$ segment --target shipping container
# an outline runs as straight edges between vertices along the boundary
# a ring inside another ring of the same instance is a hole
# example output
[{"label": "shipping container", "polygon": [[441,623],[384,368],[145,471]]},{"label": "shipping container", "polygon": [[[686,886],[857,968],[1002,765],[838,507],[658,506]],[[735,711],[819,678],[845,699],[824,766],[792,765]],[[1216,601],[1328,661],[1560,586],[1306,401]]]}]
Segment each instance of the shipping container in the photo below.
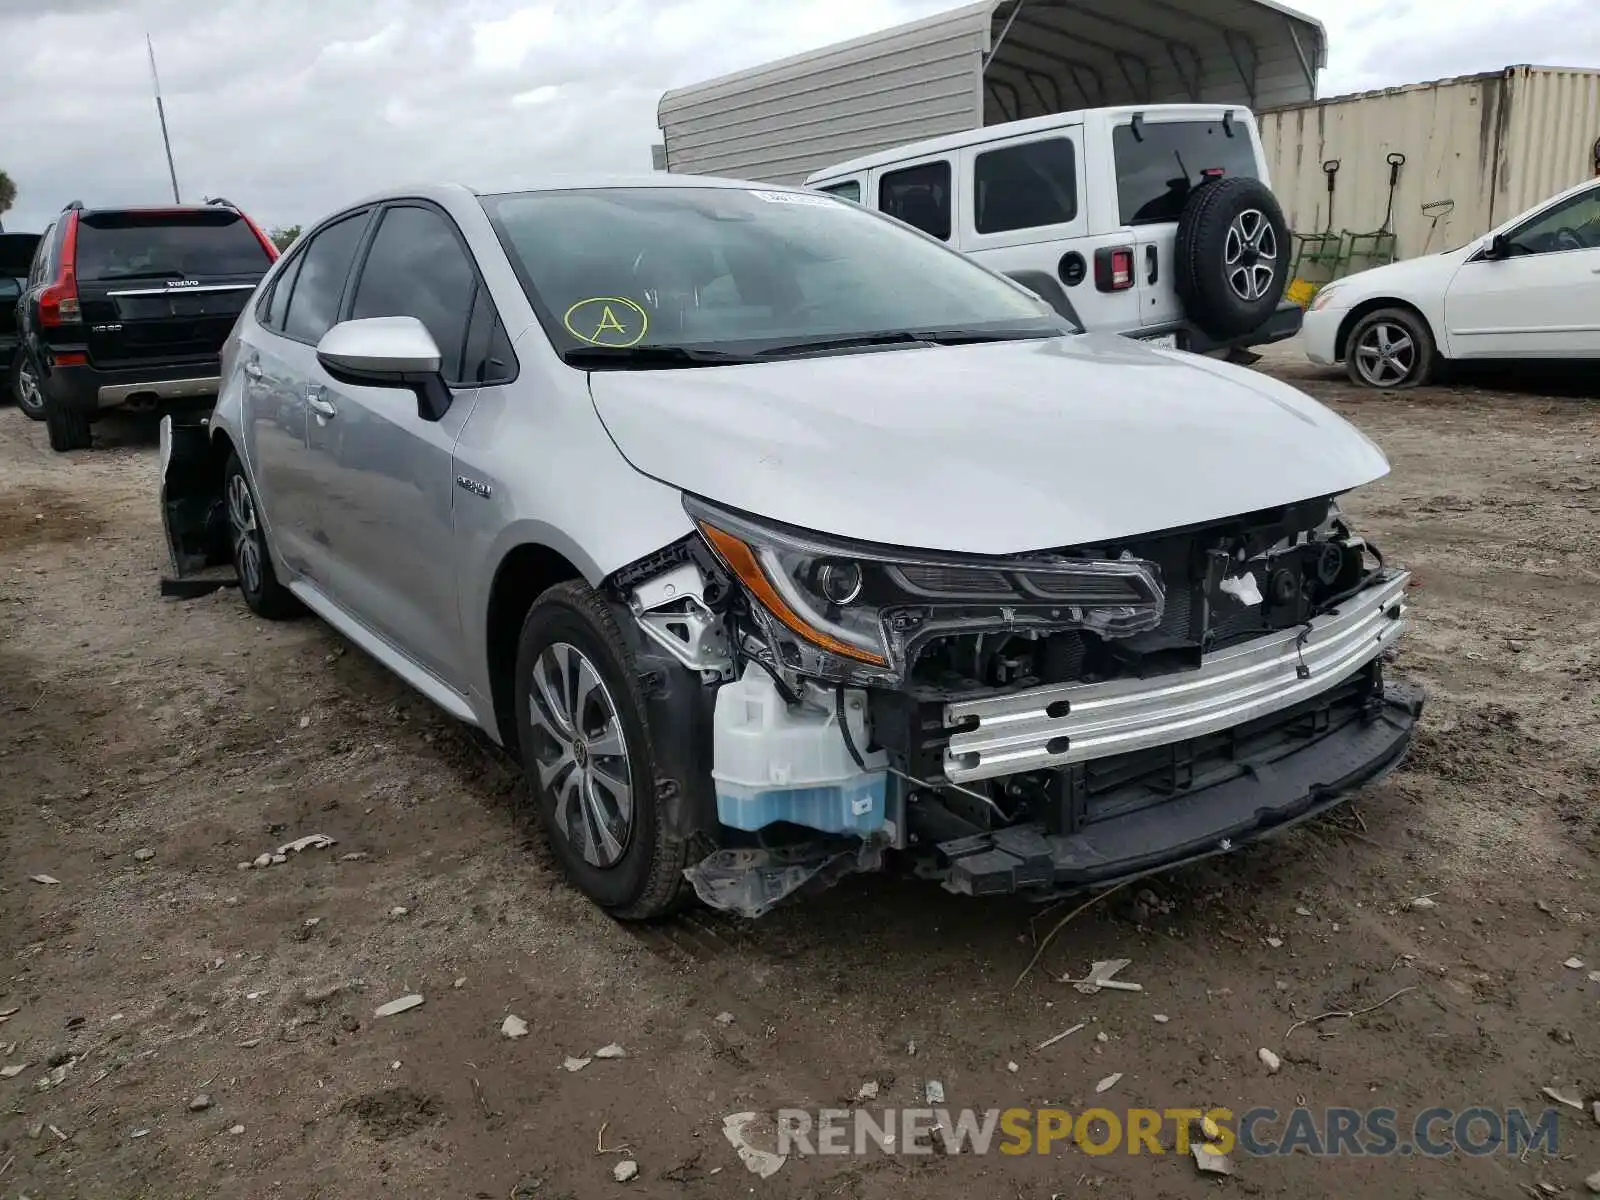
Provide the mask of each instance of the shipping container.
[{"label": "shipping container", "polygon": [[[1553,195],[1597,173],[1597,141],[1600,137],[1600,71],[1521,65],[1497,71],[1263,110],[1257,115],[1273,186],[1294,231],[1372,233],[1386,227],[1396,235],[1395,255],[1404,259],[1461,245]],[[1404,156],[1390,202],[1391,155]],[[1306,278],[1327,278],[1329,270],[1302,270]],[[1334,163],[1331,205],[1327,169]],[[1358,257],[1347,269],[1372,265]]]},{"label": "shipping container", "polygon": [[666,92],[658,108],[667,170],[795,184],[824,166],[901,145],[1009,121],[1086,108],[1140,103],[1223,102],[1258,108],[1304,102],[1314,98],[1316,74],[1326,61],[1326,34],[1319,22],[1266,0],[992,0],[982,0],[933,17],[696,85]]}]

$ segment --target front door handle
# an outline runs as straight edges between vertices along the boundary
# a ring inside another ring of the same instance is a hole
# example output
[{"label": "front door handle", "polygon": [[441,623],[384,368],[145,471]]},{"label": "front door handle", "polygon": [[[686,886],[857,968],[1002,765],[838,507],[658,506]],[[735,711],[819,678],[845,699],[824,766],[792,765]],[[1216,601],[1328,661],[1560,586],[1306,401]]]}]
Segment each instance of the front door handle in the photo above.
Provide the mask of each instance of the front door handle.
[{"label": "front door handle", "polygon": [[1158,248],[1154,245],[1147,245],[1146,250],[1147,283],[1152,285],[1158,282],[1159,261]]},{"label": "front door handle", "polygon": [[307,406],[321,421],[332,420],[337,414],[337,408],[324,397],[320,387],[314,386],[307,389],[306,398]]},{"label": "front door handle", "polygon": [[258,362],[251,360],[245,362],[242,368],[244,375],[252,381],[259,381],[263,378],[264,372]]}]

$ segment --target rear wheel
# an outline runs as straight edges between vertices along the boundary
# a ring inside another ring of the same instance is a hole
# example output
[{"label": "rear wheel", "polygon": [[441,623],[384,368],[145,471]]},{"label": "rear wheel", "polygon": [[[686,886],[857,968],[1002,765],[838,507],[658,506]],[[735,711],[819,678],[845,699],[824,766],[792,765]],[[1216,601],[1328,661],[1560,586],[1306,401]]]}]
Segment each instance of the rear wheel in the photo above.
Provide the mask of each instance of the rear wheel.
[{"label": "rear wheel", "polygon": [[265,619],[278,620],[298,615],[302,610],[298,600],[277,580],[255,496],[237,454],[230,454],[225,470],[224,489],[233,561],[241,594],[252,611]]},{"label": "rear wheel", "polygon": [[680,905],[689,895],[683,873],[690,847],[657,802],[659,770],[646,706],[631,653],[604,601],[582,581],[573,581],[550,588],[530,608],[520,635],[515,677],[518,745],[541,822],[568,876],[585,894],[620,919],[646,919],[664,915]]},{"label": "rear wheel", "polygon": [[19,348],[11,366],[9,388],[11,394],[20,410],[33,420],[44,420],[43,397],[36,370],[28,359],[25,350]]},{"label": "rear wheel", "polygon": [[1347,373],[1352,381],[1361,385],[1384,390],[1402,390],[1426,384],[1434,373],[1436,353],[1430,330],[1420,316],[1406,309],[1390,308],[1375,311],[1362,318],[1350,333],[1345,354]]},{"label": "rear wheel", "polygon": [[68,407],[46,395],[43,399],[43,411],[49,442],[53,450],[60,452],[88,449],[92,446],[92,433],[90,419],[82,411]]}]

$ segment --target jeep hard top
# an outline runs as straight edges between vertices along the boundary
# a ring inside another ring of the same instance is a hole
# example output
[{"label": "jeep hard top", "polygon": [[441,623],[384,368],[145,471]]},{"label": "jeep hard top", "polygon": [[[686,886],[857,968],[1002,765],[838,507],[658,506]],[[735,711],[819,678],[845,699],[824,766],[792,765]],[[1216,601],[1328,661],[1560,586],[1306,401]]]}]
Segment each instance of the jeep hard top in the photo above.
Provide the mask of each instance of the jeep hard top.
[{"label": "jeep hard top", "polygon": [[1256,122],[1248,107],[1185,103],[1090,109],[992,125],[872,154],[813,172],[806,185],[882,210],[1023,283],[1087,330],[1116,332],[1204,353],[1267,343],[1292,336],[1300,327],[1301,309],[1283,300],[1290,255],[1289,230],[1271,188]]}]

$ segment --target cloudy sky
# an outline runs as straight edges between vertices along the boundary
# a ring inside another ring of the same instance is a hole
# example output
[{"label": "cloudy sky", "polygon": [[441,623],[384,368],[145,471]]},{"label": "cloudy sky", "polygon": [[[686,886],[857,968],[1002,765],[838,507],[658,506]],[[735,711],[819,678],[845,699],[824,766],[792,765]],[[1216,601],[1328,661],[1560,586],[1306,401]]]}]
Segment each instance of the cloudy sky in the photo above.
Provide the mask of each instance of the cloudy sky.
[{"label": "cloudy sky", "polygon": [[[273,0],[0,0],[0,164],[20,187],[17,206],[4,218],[9,229],[38,229],[70,198],[97,204],[160,202],[169,194],[143,41],[146,31],[154,37],[179,180],[186,199],[225,194],[270,226],[304,222],[379,186],[430,177],[489,183],[528,171],[647,170],[661,91],[954,7],[959,0]],[[1592,0],[1519,0],[1514,19],[1505,0],[1289,0],[1327,25],[1331,49],[1322,95],[1486,70],[1521,62],[1600,67],[1600,28]]]}]

